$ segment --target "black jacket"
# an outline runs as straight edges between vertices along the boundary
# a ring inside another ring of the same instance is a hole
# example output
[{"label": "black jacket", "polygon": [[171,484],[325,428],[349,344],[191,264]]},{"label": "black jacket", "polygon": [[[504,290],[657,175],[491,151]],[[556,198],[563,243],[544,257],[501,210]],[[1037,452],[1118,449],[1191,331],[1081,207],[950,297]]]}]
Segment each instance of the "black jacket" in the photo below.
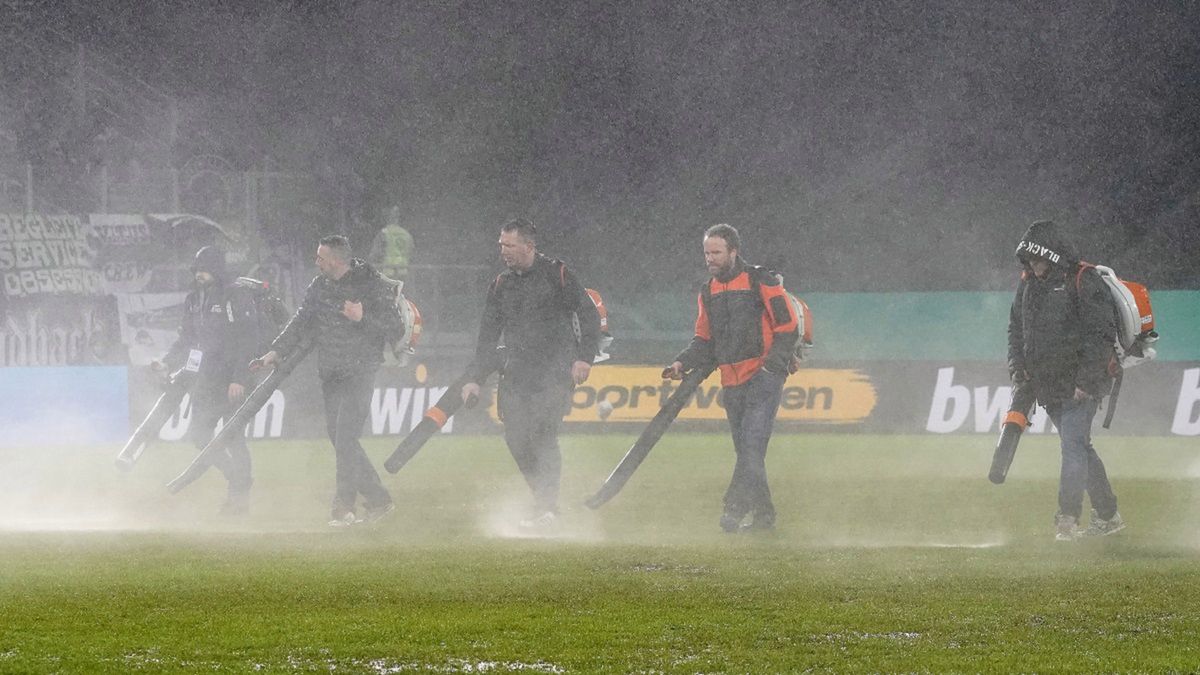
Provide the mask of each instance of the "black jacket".
[{"label": "black jacket", "polygon": [[[593,362],[598,351],[600,336],[599,314],[584,288],[563,263],[538,254],[529,270],[519,272],[509,269],[497,276],[488,290],[476,348],[476,356],[470,371],[475,382],[482,382],[494,369],[497,345],[504,345],[504,376],[507,385],[528,390],[541,390],[550,382],[569,386],[571,364],[576,361]],[[578,316],[579,334],[576,338],[573,316]]]},{"label": "black jacket", "polygon": [[176,370],[187,362],[192,348],[202,353],[198,375],[204,381],[223,380],[222,384],[234,382],[247,386],[253,383],[253,376],[248,367],[249,362],[256,357],[260,345],[259,324],[251,291],[218,278],[211,284],[193,289],[187,296],[184,303],[184,315],[179,328],[179,336],[164,359],[169,370]]},{"label": "black jacket", "polygon": [[[402,337],[405,328],[394,302],[394,287],[369,265],[360,259],[354,259],[349,270],[338,281],[319,275],[310,283],[300,306],[270,347],[286,358],[304,340],[315,340],[318,357],[318,369],[322,378],[374,370],[383,362],[383,350],[386,344]],[[362,302],[364,314],[360,322],[354,322],[342,315],[344,301]]]},{"label": "black jacket", "polygon": [[[1108,289],[1094,269],[1081,265],[1075,253],[1058,232],[1053,223],[1039,222],[1029,228],[1016,252],[1027,268],[1022,275],[1010,312],[1008,332],[1008,365],[1013,381],[1030,380],[1041,405],[1055,404],[1072,398],[1076,387],[1095,397],[1103,397],[1111,391],[1115,361],[1116,314]],[[1032,258],[1040,258],[1053,264],[1045,279],[1037,279],[1027,263]]]}]

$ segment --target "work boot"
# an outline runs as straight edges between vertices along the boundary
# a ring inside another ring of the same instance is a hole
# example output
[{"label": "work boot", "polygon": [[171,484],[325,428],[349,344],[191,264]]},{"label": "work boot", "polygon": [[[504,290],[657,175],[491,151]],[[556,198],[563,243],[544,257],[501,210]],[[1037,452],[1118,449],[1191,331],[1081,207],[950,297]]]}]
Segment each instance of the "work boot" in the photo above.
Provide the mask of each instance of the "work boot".
[{"label": "work boot", "polygon": [[249,500],[247,494],[240,493],[236,494],[230,494],[220,508],[218,512],[221,516],[233,517],[247,515],[249,507]]},{"label": "work boot", "polygon": [[1106,520],[1099,517],[1098,512],[1092,508],[1088,527],[1083,531],[1082,536],[1107,536],[1115,533],[1125,528],[1126,524],[1118,512],[1114,512],[1113,516]]},{"label": "work boot", "polygon": [[519,525],[522,529],[534,531],[546,531],[554,529],[558,521],[558,514],[554,511],[545,511],[540,514],[520,521]]},{"label": "work boot", "polygon": [[745,515],[739,515],[726,509],[722,515],[719,522],[721,529],[727,533],[735,533],[740,531]]},{"label": "work boot", "polygon": [[332,517],[328,524],[331,528],[347,528],[362,522],[356,515],[353,510],[345,510],[340,512],[336,511],[332,514]]},{"label": "work boot", "polygon": [[1076,517],[1062,514],[1057,514],[1055,518],[1056,530],[1055,541],[1075,541],[1080,535],[1080,531],[1078,525],[1078,521]]},{"label": "work boot", "polygon": [[774,529],[776,519],[776,515],[774,511],[756,511],[751,521],[740,526],[741,531],[768,531]]}]

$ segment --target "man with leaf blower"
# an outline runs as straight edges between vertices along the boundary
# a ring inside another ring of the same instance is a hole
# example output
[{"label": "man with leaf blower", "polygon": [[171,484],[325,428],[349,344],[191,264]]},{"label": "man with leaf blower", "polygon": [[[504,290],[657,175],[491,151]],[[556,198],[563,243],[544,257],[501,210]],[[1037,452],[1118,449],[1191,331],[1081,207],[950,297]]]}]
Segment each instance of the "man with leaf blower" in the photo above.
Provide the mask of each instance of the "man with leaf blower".
[{"label": "man with leaf blower", "polygon": [[[1024,268],[1010,312],[1008,332],[1008,366],[1015,388],[1031,387],[1038,404],[1042,405],[1059,431],[1062,459],[1056,517],[1056,541],[1071,541],[1082,535],[1109,535],[1125,527],[1104,467],[1091,441],[1091,427],[1102,400],[1110,393],[1118,364],[1115,346],[1117,323],[1110,293],[1095,268],[1081,263],[1074,250],[1051,221],[1036,221],[1026,230],[1015,252]],[[1085,490],[1092,504],[1091,521],[1086,531],[1079,528]]]},{"label": "man with leaf blower", "polygon": [[[300,350],[303,344],[315,344],[326,417],[326,428],[336,454],[336,492],[332,503],[330,526],[343,527],[362,522],[375,522],[395,509],[393,502],[359,440],[368,416],[376,372],[384,360],[383,351],[386,345],[401,336],[405,328],[394,300],[394,287],[366,262],[353,257],[348,239],[338,234],[320,239],[315,260],[320,272],[309,285],[301,305],[261,360],[264,366],[273,366]],[[360,518],[356,512],[358,495],[364,498],[365,517]]]},{"label": "man with leaf blower", "polygon": [[800,336],[800,321],[778,276],[759,266],[748,265],[741,257],[739,231],[727,224],[718,224],[707,229],[703,241],[704,260],[712,277],[701,287],[694,338],[668,369],[670,377],[681,379],[685,371],[716,365],[721,374],[724,405],[732,433],[736,458],[734,473],[726,493],[720,525],[725,532],[773,529],[777,517],[767,481],[765,458],[785,380],[794,367],[793,358]]},{"label": "man with leaf blower", "polygon": [[[185,308],[178,338],[162,361],[154,361],[150,367],[161,374],[187,371],[195,382],[191,389],[191,409],[188,436],[197,448],[204,448],[213,436],[217,421],[230,415],[243,400],[254,379],[248,365],[259,347],[259,324],[252,292],[229,278],[224,252],[213,246],[204,246],[196,254],[192,268],[196,284],[185,300]],[[213,464],[221,470],[228,483],[227,498],[219,511],[224,515],[244,515],[248,509],[248,497],[252,482],[250,456],[243,433],[232,433],[227,442],[213,453]]]},{"label": "man with leaf blower", "polygon": [[558,517],[561,455],[558,443],[558,431],[563,417],[568,413],[574,387],[586,381],[601,344],[600,316],[592,299],[565,264],[542,255],[537,249],[536,228],[530,221],[519,218],[502,225],[498,245],[506,269],[489,286],[476,347],[476,355],[460,392],[464,402],[479,396],[481,384],[495,368],[497,347],[503,343],[503,362],[498,390],[498,408],[504,427],[505,442],[534,496],[534,505],[529,517],[519,523],[525,529],[544,530],[554,527]]}]

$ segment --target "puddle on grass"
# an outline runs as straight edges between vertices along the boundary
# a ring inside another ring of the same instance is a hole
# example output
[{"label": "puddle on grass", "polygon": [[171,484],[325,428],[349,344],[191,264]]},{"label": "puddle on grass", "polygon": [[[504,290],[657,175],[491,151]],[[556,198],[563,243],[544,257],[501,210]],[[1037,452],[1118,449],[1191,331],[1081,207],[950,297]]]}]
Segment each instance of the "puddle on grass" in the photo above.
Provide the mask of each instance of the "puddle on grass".
[{"label": "puddle on grass", "polygon": [[1189,465],[1185,472],[1185,476],[1193,479],[1200,478],[1200,458],[1196,458]]},{"label": "puddle on grass", "polygon": [[863,548],[868,549],[891,548],[926,548],[949,549],[985,549],[1001,547],[1008,543],[1005,537],[995,537],[984,539],[962,540],[936,539],[883,539],[863,537],[861,538],[841,538],[819,543],[818,545],[836,548]]},{"label": "puddle on grass", "polygon": [[[399,673],[420,672],[447,673],[496,673],[513,672],[566,673],[565,669],[557,665],[539,661],[531,663],[516,661],[486,661],[459,659],[450,659],[444,664],[421,663],[416,661],[402,662],[382,658],[374,659],[333,659],[312,660],[289,657],[288,665],[292,670],[308,671],[316,669],[332,672],[343,670],[372,673],[376,675],[391,675]],[[266,666],[262,666],[266,669],[273,669]]]},{"label": "puddle on grass", "polygon": [[835,643],[869,640],[883,640],[899,642],[911,642],[921,638],[922,634],[918,632],[897,631],[884,633],[868,633],[854,631],[843,633],[829,633],[812,636],[814,640]]},{"label": "puddle on grass", "polygon": [[666,571],[687,574],[705,574],[709,572],[709,569],[703,566],[685,566],[660,563],[636,563],[630,566],[631,571],[645,573]]},{"label": "puddle on grass", "polygon": [[529,526],[528,520],[531,516],[527,497],[512,497],[486,506],[479,512],[477,521],[479,530],[485,537],[497,539],[539,539],[584,542],[599,542],[606,539],[595,515],[581,510],[564,510],[550,523]]},{"label": "puddle on grass", "polygon": [[[388,675],[400,673],[504,673],[508,672],[565,673],[565,668],[548,662],[496,661],[460,659],[449,659],[442,664],[413,661],[400,661],[386,658],[364,659],[353,658],[343,659],[328,656],[314,658],[289,654],[281,664],[254,660],[247,664],[251,670],[272,672],[283,671],[311,672],[316,671],[336,672],[343,671],[372,673],[376,675]],[[144,651],[126,654],[118,660],[123,667],[132,671],[176,669],[218,671],[223,669],[223,664],[211,661],[201,661],[160,656],[155,648]],[[240,664],[232,663],[227,667],[240,671],[244,667]]]}]

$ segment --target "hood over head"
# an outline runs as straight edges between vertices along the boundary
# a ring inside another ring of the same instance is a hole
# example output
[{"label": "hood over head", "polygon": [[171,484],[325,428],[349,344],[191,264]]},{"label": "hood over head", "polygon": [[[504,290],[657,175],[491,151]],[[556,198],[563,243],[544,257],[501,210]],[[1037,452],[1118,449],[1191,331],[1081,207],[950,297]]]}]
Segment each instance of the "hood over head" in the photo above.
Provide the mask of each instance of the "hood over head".
[{"label": "hood over head", "polygon": [[1032,223],[1022,237],[1014,253],[1022,263],[1028,264],[1031,259],[1038,258],[1045,260],[1057,267],[1066,268],[1080,262],[1074,249],[1061,233],[1058,227],[1053,221],[1044,220]]},{"label": "hood over head", "polygon": [[192,267],[192,273],[202,272],[206,272],[212,275],[216,279],[225,279],[227,275],[227,271],[225,253],[219,248],[211,245],[202,247],[196,254]]}]

